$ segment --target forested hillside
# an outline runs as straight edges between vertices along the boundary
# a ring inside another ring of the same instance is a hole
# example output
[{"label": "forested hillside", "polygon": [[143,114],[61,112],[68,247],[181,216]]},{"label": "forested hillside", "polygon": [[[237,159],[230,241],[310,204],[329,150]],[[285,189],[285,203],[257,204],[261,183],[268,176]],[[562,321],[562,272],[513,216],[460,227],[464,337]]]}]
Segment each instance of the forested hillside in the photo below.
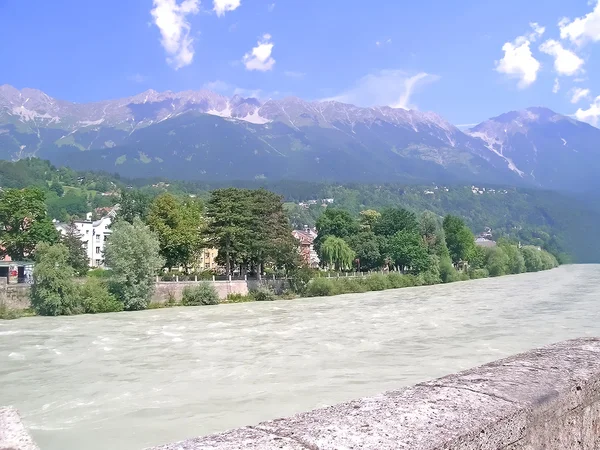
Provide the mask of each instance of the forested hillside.
[{"label": "forested hillside", "polygon": [[[593,193],[570,196],[547,191],[484,185],[475,186],[449,185],[414,186],[395,184],[334,184],[286,181],[269,182],[265,181],[208,183],[170,181],[163,179],[140,179],[130,180],[106,173],[90,172],[79,172],[66,168],[57,168],[40,159],[28,159],[15,162],[0,162],[0,188],[36,186],[45,190],[49,216],[59,220],[67,220],[72,217],[84,217],[87,212],[117,203],[122,191],[137,190],[151,198],[167,191],[179,196],[194,196],[207,199],[209,190],[229,186],[255,188],[262,187],[282,195],[286,201],[286,210],[293,227],[313,226],[326,207],[344,209],[356,216],[365,209],[379,209],[392,206],[407,208],[416,212],[429,210],[440,216],[451,214],[461,216],[476,234],[488,227],[492,228],[495,239],[506,235],[527,244],[540,245],[567,261],[567,253],[573,262],[600,262],[600,238],[593,231],[600,220],[600,195]],[[324,207],[323,199],[334,199]]]}]

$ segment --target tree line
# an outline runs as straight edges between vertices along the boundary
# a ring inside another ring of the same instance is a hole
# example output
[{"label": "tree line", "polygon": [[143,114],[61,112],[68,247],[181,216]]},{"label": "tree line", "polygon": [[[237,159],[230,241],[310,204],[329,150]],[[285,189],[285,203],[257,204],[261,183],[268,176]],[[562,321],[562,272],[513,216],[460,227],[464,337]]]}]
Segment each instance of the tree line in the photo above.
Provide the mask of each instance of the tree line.
[{"label": "tree line", "polygon": [[[190,272],[196,268],[199,255],[205,248],[214,247],[218,249],[217,261],[226,273],[261,274],[269,270],[287,274],[302,295],[310,279],[319,274],[304,267],[281,196],[263,189],[224,188],[212,191],[206,201],[187,195],[177,196],[167,192],[154,197],[135,189],[124,189],[120,195],[120,209],[113,224],[104,255],[107,271],[93,271],[94,277],[88,276],[88,261],[78,232],[72,224],[61,236],[48,216],[43,191],[36,187],[21,189],[6,189],[0,192],[0,255],[7,255],[16,260],[35,260],[32,305],[39,314],[52,315],[144,309],[148,307],[154,290],[155,277],[161,270],[176,269]],[[318,236],[313,244],[320,256],[322,269],[342,271],[371,271],[384,270],[418,277],[419,285],[547,269],[557,265],[556,258],[544,251],[531,246],[522,247],[504,238],[496,248],[484,249],[475,245],[473,234],[461,218],[449,215],[443,219],[431,211],[418,214],[403,208],[385,208],[380,211],[363,209],[357,217],[342,209],[327,207],[316,222]]]}]

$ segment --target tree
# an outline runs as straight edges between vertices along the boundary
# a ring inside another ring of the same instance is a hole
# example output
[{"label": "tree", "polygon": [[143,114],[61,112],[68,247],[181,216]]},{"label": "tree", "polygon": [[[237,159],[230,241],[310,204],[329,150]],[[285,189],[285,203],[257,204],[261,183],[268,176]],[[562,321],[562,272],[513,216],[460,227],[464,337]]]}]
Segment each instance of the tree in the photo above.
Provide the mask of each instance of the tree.
[{"label": "tree", "polygon": [[316,226],[318,235],[314,242],[314,247],[317,252],[320,253],[320,247],[325,240],[330,236],[344,238],[356,234],[359,230],[358,224],[348,211],[334,208],[327,208],[323,214],[317,219]]},{"label": "tree", "polygon": [[250,194],[248,190],[233,188],[213,190],[207,204],[206,213],[208,221],[208,242],[213,246],[219,249],[219,256],[220,262],[225,264],[227,274],[231,273],[236,262],[236,258],[241,259],[249,253],[249,248],[253,236],[252,227],[254,223],[252,219]]},{"label": "tree", "polygon": [[383,264],[378,237],[372,232],[368,231],[364,231],[346,239],[349,245],[355,253],[359,261],[360,267],[368,270],[376,269]]},{"label": "tree", "polygon": [[159,255],[160,248],[158,238],[138,217],[134,217],[133,224],[123,220],[114,224],[112,233],[105,249],[105,262],[112,270],[110,282],[110,290],[123,304],[125,310],[138,310],[147,308],[154,289],[154,277],[157,272],[164,264],[164,259]]},{"label": "tree", "polygon": [[473,233],[466,226],[464,222],[461,218],[447,214],[443,222],[443,227],[445,234],[446,242],[450,255],[455,265],[462,261],[469,261],[475,250],[475,246]]},{"label": "tree", "polygon": [[57,181],[53,181],[50,186],[49,189],[57,194],[58,197],[62,197],[64,193],[64,189],[62,185]]},{"label": "tree", "polygon": [[419,218],[419,229],[425,243],[430,254],[439,256],[442,260],[450,255],[449,254],[445,237],[445,233],[440,220],[437,215],[430,211],[424,211]]},{"label": "tree", "polygon": [[488,271],[490,276],[495,277],[505,275],[509,270],[509,257],[506,253],[502,247],[495,247],[486,249],[486,258],[485,267]]},{"label": "tree", "polygon": [[417,274],[425,271],[429,268],[431,260],[426,247],[419,233],[415,230],[400,230],[389,241],[389,249],[390,255],[396,265],[402,268],[409,268],[411,272]]},{"label": "tree", "polygon": [[167,193],[157,197],[150,206],[147,219],[150,229],[157,234],[160,244],[160,252],[165,261],[166,267],[170,268],[182,266],[188,268],[193,262],[197,253],[202,247],[202,233],[204,226],[201,203],[194,199],[179,200],[171,194]]},{"label": "tree", "polygon": [[320,256],[323,261],[327,262],[329,266],[333,266],[337,270],[346,270],[351,268],[355,257],[355,253],[341,237],[330,236],[322,243]]},{"label": "tree", "polygon": [[36,262],[33,273],[34,283],[31,290],[31,303],[37,314],[53,316],[74,314],[83,312],[78,303],[76,286],[73,279],[74,273],[73,268],[68,264],[69,253],[67,248],[61,244],[50,245],[46,243],[41,243],[36,250]]},{"label": "tree", "polygon": [[145,221],[150,206],[151,200],[150,196],[139,190],[122,190],[121,193],[120,208],[115,221],[116,222],[123,220],[133,225],[134,218],[137,217]]},{"label": "tree", "polygon": [[382,211],[381,216],[374,226],[374,230],[375,234],[389,237],[393,236],[398,232],[404,230],[418,230],[418,222],[415,214],[414,213],[402,208],[387,208]]},{"label": "tree", "polygon": [[371,209],[365,210],[360,212],[359,222],[360,226],[363,231],[373,231],[375,226],[381,218],[381,214],[380,212]]},{"label": "tree", "polygon": [[0,257],[9,256],[14,260],[32,259],[37,244],[42,242],[49,243],[54,243],[58,241],[58,232],[46,214],[45,197],[43,192],[37,188],[26,188],[21,190],[17,189],[6,189],[0,193]]},{"label": "tree", "polygon": [[526,271],[525,262],[523,255],[517,246],[506,241],[499,241],[498,247],[502,249],[507,256],[508,257],[507,272],[511,274],[519,274]]},{"label": "tree", "polygon": [[74,270],[75,274],[81,276],[87,273],[89,269],[89,261],[79,232],[75,224],[72,221],[66,228],[65,233],[61,236],[60,241],[68,250],[68,255],[67,262]]}]

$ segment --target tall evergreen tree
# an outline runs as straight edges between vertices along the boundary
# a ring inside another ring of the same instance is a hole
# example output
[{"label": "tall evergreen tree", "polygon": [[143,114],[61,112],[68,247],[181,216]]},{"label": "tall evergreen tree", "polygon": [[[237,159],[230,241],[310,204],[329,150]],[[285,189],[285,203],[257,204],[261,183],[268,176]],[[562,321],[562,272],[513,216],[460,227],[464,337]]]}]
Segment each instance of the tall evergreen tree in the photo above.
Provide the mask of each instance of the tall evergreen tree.
[{"label": "tall evergreen tree", "polygon": [[68,254],[67,262],[74,270],[76,274],[81,276],[87,273],[89,269],[89,261],[79,232],[75,224],[72,222],[67,225],[65,232],[60,238],[60,242],[67,248]]}]

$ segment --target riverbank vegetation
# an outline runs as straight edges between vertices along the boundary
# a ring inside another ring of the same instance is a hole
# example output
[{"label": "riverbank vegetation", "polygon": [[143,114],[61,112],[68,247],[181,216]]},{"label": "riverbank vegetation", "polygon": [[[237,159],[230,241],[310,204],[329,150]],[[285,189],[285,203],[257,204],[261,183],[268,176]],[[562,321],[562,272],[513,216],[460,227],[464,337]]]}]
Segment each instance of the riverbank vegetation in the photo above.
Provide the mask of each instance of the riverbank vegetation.
[{"label": "riverbank vegetation", "polygon": [[[88,260],[72,226],[61,237],[54,228],[45,209],[43,191],[37,188],[6,189],[0,193],[0,217],[0,239],[4,253],[17,258],[35,258],[31,303],[36,313],[43,315],[63,315],[144,309],[149,308],[157,276],[174,268],[177,273],[190,274],[196,269],[199,256],[207,247],[217,247],[222,274],[246,277],[260,277],[267,273],[287,278],[289,285],[286,297],[331,295],[354,292],[364,292],[411,286],[418,286],[549,269],[558,265],[557,258],[539,246],[523,245],[518,240],[503,236],[493,248],[476,246],[473,233],[463,218],[451,215],[441,216],[431,211],[417,212],[397,206],[363,210],[357,215],[333,206],[324,207],[316,222],[317,236],[313,244],[321,262],[320,270],[308,268],[298,249],[282,197],[263,189],[256,190],[229,188],[212,191],[206,202],[186,196],[177,196],[167,192],[153,198],[138,190],[124,190],[120,195],[121,207],[112,226],[112,233],[106,245],[103,257],[108,271],[88,271],[83,262]],[[218,297],[207,283],[184,291],[183,305],[210,305],[218,303]],[[277,297],[267,288],[250,293],[250,300],[269,301]],[[364,274],[355,278],[332,279],[322,276],[328,271]]]}]

